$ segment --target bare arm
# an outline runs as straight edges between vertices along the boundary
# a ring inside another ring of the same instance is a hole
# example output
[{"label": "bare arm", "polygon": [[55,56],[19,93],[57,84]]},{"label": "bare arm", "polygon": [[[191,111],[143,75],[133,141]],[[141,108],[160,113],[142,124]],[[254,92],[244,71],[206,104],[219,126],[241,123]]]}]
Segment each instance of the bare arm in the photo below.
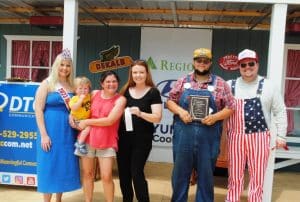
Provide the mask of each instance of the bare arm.
[{"label": "bare arm", "polygon": [[232,114],[233,114],[234,110],[230,109],[225,107],[226,108],[224,108],[220,111],[214,114],[211,114],[205,117],[202,121],[202,123],[208,125],[212,125],[216,122],[220,120],[223,120],[227,118]]},{"label": "bare arm", "polygon": [[107,117],[105,117],[94,119],[88,119],[80,121],[79,126],[79,127],[83,129],[87,126],[109,126],[113,124],[118,120],[119,120],[123,113],[124,109],[126,105],[126,101],[125,97],[121,96],[116,102],[115,105]]},{"label": "bare arm", "polygon": [[184,109],[177,104],[173,101],[172,100],[168,100],[166,104],[167,104],[167,108],[173,113],[179,115],[180,119],[185,123],[187,123],[192,122],[192,118],[188,111]]},{"label": "bare arm", "polygon": [[51,145],[51,141],[47,133],[45,125],[44,115],[44,111],[46,99],[48,92],[48,85],[46,80],[44,80],[40,85],[38,89],[37,90],[35,97],[35,112],[37,125],[39,129],[41,136],[41,145],[43,149],[43,150],[47,151],[49,150]]},{"label": "bare arm", "polygon": [[78,100],[76,101],[78,102],[73,102],[69,104],[72,111],[74,111],[78,110],[81,106],[83,101],[86,96],[84,95],[80,95]]},{"label": "bare arm", "polygon": [[[229,117],[233,112],[233,110],[225,107],[224,109],[214,114],[209,115],[205,117],[202,121],[202,123],[208,125],[212,125],[216,122],[220,120],[223,120]],[[169,110],[175,114],[179,115],[179,116],[184,123],[188,123],[192,121],[192,117],[190,116],[189,112],[184,109],[178,105],[173,101],[172,100],[168,100],[167,102],[167,106]]]},{"label": "bare arm", "polygon": [[159,123],[161,121],[162,115],[162,104],[152,104],[151,107],[151,113],[142,112],[138,107],[131,107],[130,109],[131,113],[136,115],[141,118],[149,122],[154,123]]}]

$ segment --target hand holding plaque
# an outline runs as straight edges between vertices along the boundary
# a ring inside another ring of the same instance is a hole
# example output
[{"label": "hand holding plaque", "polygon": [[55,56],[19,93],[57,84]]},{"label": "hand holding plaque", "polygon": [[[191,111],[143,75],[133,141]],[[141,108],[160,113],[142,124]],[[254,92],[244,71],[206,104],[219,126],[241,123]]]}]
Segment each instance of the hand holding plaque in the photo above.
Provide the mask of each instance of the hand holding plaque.
[{"label": "hand holding plaque", "polygon": [[193,121],[199,121],[201,120],[209,114],[209,96],[191,95],[190,98],[189,108],[189,112],[192,117]]}]

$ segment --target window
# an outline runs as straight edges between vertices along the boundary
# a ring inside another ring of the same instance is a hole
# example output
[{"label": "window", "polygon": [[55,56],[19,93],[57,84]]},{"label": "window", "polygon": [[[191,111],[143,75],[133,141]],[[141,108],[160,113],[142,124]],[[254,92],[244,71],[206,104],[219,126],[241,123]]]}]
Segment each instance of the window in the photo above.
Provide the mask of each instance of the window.
[{"label": "window", "polygon": [[7,41],[7,67],[6,78],[16,78],[33,81],[34,82],[40,82],[48,76],[52,65],[54,61],[56,56],[61,52],[62,48],[62,37],[48,36],[23,36],[7,35],[3,37],[5,37]]},{"label": "window", "polygon": [[285,71],[285,84],[284,93],[285,103],[287,108],[288,120],[288,134],[291,135],[300,135],[300,45],[293,44],[287,44],[285,50],[285,62],[286,66]]}]

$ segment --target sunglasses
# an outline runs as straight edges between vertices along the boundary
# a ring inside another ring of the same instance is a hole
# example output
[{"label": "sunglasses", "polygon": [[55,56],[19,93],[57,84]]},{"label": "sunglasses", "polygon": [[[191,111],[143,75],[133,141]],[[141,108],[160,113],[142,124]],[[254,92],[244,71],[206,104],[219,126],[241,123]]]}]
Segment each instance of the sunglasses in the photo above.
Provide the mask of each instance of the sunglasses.
[{"label": "sunglasses", "polygon": [[209,59],[196,59],[195,61],[198,63],[208,64],[212,61]]},{"label": "sunglasses", "polygon": [[242,68],[244,68],[248,65],[250,67],[256,66],[254,65],[257,63],[253,62],[249,62],[247,63],[241,63],[240,66]]}]

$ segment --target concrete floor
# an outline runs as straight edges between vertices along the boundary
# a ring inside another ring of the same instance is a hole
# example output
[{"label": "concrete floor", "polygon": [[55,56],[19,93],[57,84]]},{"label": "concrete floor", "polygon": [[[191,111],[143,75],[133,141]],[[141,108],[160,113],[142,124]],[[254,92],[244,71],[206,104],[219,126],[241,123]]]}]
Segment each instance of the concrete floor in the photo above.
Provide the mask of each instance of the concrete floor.
[{"label": "concrete floor", "polygon": [[[145,171],[148,181],[150,192],[151,202],[170,202],[171,190],[170,178],[171,176],[172,164],[162,163],[152,163],[148,162]],[[300,194],[300,171],[279,171],[281,170],[275,172],[274,177],[272,202],[298,202]],[[42,202],[42,195],[36,192],[36,189],[31,187],[22,187],[16,186],[0,185],[0,202]],[[215,176],[215,202],[223,202],[226,195],[227,177],[221,176]],[[77,190],[77,191],[65,193],[63,197],[63,202],[84,202],[82,190]],[[101,180],[95,181],[94,201],[104,201]],[[119,186],[119,181],[115,170],[114,176],[115,188],[115,202],[121,202],[122,200],[121,194]],[[189,202],[194,201],[196,186],[191,186],[189,192]],[[246,202],[247,189],[246,187],[242,198],[242,202]]]}]

